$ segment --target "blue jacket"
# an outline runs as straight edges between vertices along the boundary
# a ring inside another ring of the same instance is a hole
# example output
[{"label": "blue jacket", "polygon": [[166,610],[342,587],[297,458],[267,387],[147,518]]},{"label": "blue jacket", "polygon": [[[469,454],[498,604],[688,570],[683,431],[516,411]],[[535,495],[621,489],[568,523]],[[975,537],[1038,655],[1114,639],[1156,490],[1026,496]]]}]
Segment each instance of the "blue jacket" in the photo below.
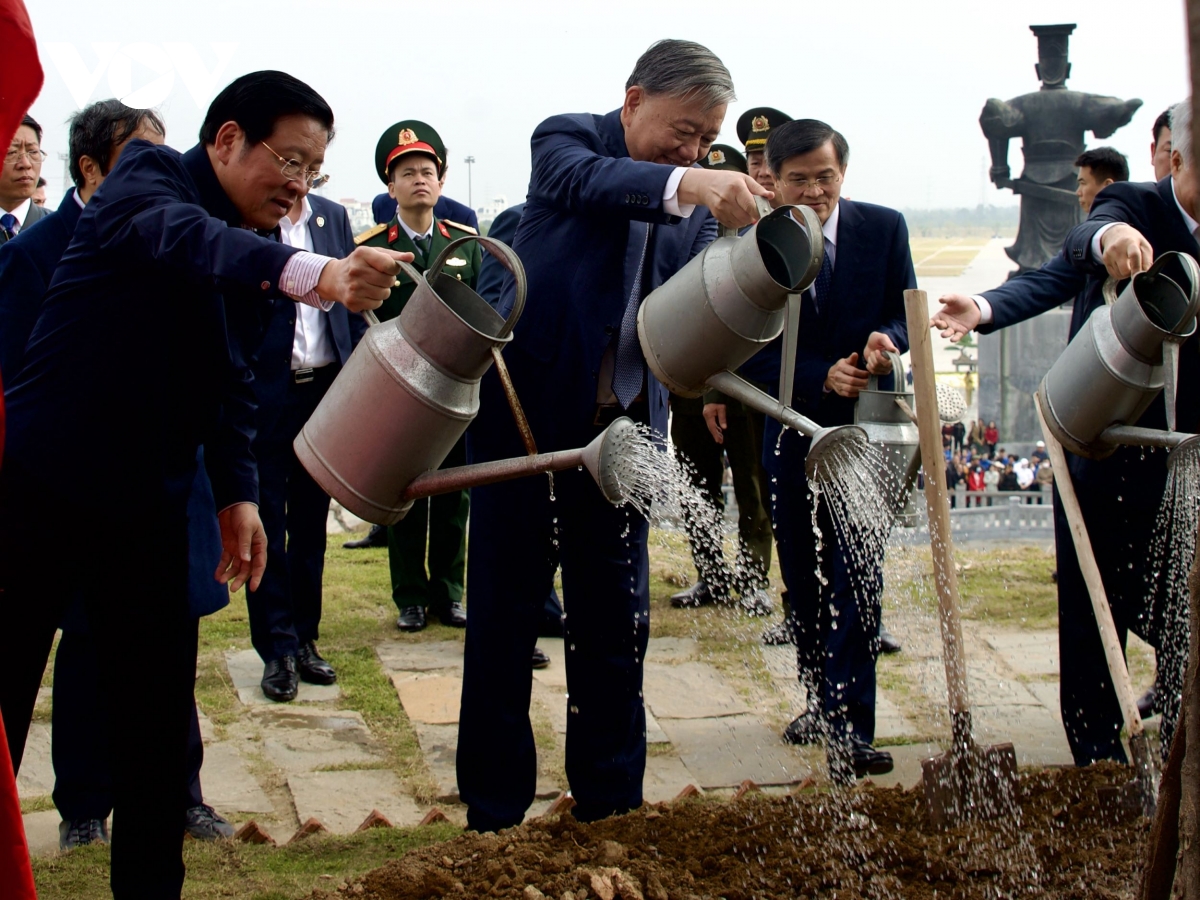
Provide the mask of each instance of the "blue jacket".
[{"label": "blue jacket", "polygon": [[[1097,230],[1106,224],[1116,222],[1132,225],[1150,242],[1156,258],[1165,252],[1174,251],[1199,257],[1196,239],[1189,231],[1178,209],[1174,196],[1172,180],[1169,176],[1156,183],[1114,183],[1097,194],[1088,218],[1069,233],[1064,244],[1064,255],[1081,275],[1086,277],[1086,288],[1075,304],[1070,332],[1073,339],[1092,311],[1104,305],[1102,288],[1107,276],[1104,266],[1094,260],[1091,251],[1092,240]],[[1194,335],[1181,346],[1177,408],[1177,426],[1180,431],[1200,432],[1200,343]],[[1145,427],[1166,428],[1165,395],[1159,395],[1138,423]]]},{"label": "blue jacket", "polygon": [[[466,225],[478,230],[479,224],[475,211],[469,207],[443,195],[437,202],[434,208],[435,217]],[[388,224],[397,213],[396,201],[385,191],[372,200],[372,212],[376,224]]]},{"label": "blue jacket", "polygon": [[[903,291],[917,287],[904,215],[886,207],[842,199],[840,203],[835,265],[829,296],[818,312],[809,290],[803,293],[794,381],[793,408],[824,427],[853,423],[856,401],[823,389],[829,369],[838,360],[857,352],[861,356],[869,335],[876,330],[887,334],[902,354],[908,347]],[[787,472],[801,477],[809,440],[789,431],[780,446],[781,455],[774,454],[782,426],[768,417],[764,437],[764,465],[772,476]],[[777,387],[783,342],[777,339],[741,370],[749,377]],[[891,377],[881,379],[881,388],[890,389]]]},{"label": "blue jacket", "polygon": [[[579,446],[595,433],[594,419],[601,359],[619,331],[642,250],[642,242],[630,240],[630,221],[644,221],[655,225],[642,285],[646,294],[667,280],[716,237],[717,225],[708,210],[699,206],[687,220],[668,214],[663,207],[663,192],[673,167],[629,158],[619,109],[606,115],[577,114],[552,117],[537,127],[532,138],[532,173],[527,200],[513,244],[528,276],[528,300],[505,357],[540,449],[553,450]],[[667,391],[647,370],[647,393],[652,427],[665,435],[667,422]],[[506,408],[483,407],[475,434],[497,428],[515,432]],[[501,306],[511,307],[515,288],[512,281],[506,282]],[[490,458],[480,440],[478,458]]]},{"label": "blue jacket", "polygon": [[[257,430],[267,432],[283,406],[290,374],[295,331],[296,303],[289,298],[275,300],[263,337],[252,364],[254,393],[258,409]],[[338,259],[348,256],[356,248],[346,208],[339,204],[313,194],[308,194],[312,212],[308,227],[316,253]],[[351,315],[343,304],[336,304],[330,311],[323,313],[340,363],[344,365],[366,329],[366,324],[360,315]]]},{"label": "blue jacket", "polygon": [[202,444],[218,510],[240,501],[257,502],[257,474],[250,448],[255,410],[247,361],[261,335],[283,268],[295,251],[240,227],[240,215],[220,186],[202,145],[184,153],[135,139],[126,146],[118,163],[83,211],[71,243],[56,270],[26,349],[24,366],[7,392],[9,430],[6,457],[49,496],[83,498],[93,502],[165,503],[176,511],[185,508]]},{"label": "blue jacket", "polygon": [[991,322],[978,328],[978,333],[987,334],[1034,317],[1071,301],[1085,289],[1087,275],[1076,269],[1061,252],[1039,269],[1011,278],[998,287],[981,294],[991,305],[993,317]]},{"label": "blue jacket", "polygon": [[23,359],[25,345],[36,320],[38,310],[56,268],[71,239],[82,210],[75,198],[75,190],[71,189],[64,197],[57,210],[40,219],[29,228],[0,246],[0,371],[8,383],[15,377]]},{"label": "blue jacket", "polygon": [[[502,315],[507,315],[509,309],[499,306],[506,279],[512,279],[508,272],[498,260],[485,250],[482,255],[482,263],[476,282],[476,292],[500,311]],[[487,236],[512,246],[526,203],[521,203],[505,209],[493,221]]]}]

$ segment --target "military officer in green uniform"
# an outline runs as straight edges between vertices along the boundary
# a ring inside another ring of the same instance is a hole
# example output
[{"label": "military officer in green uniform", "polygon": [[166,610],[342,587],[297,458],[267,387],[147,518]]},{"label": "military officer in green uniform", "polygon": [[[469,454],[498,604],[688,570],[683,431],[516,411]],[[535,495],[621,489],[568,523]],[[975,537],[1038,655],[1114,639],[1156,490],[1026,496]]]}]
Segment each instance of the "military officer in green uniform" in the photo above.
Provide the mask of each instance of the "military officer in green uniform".
[{"label": "military officer in green uniform", "polygon": [[[393,599],[399,610],[398,629],[418,632],[427,625],[427,613],[435,615],[446,625],[465,628],[466,614],[463,607],[469,491],[462,491],[417,501],[403,520],[387,529]],[[440,179],[445,169],[445,146],[435,130],[423,122],[408,119],[391,126],[379,140],[376,150],[376,171],[397,203],[397,214],[388,223],[375,226],[356,237],[356,243],[414,253],[413,267],[422,273],[453,240],[478,233],[471,227],[435,217],[432,211],[440,195]],[[443,271],[474,288],[481,261],[479,243],[472,242],[455,249],[443,262]],[[390,296],[376,312],[381,321],[398,316],[416,287],[412,280],[401,272]],[[442,465],[448,467],[466,464],[465,441],[460,439]]]},{"label": "military officer in green uniform", "polygon": [[[693,480],[719,512],[724,508],[721,486],[724,472],[724,455],[728,455],[739,512],[739,551],[734,570],[730,571],[719,547],[710,546],[703,530],[686,521],[698,578],[695,584],[671,598],[674,606],[697,606],[709,602],[727,602],[732,591],[739,593],[741,606],[753,614],[768,614],[772,607],[765,589],[772,552],[772,530],[766,503],[768,498],[767,477],[761,464],[763,423],[761,415],[728,398],[719,398],[726,406],[726,427],[718,444],[702,416],[705,400],[671,396],[671,439],[676,451],[690,462]],[[715,143],[699,162],[703,168],[747,172],[746,158],[735,148]]]}]

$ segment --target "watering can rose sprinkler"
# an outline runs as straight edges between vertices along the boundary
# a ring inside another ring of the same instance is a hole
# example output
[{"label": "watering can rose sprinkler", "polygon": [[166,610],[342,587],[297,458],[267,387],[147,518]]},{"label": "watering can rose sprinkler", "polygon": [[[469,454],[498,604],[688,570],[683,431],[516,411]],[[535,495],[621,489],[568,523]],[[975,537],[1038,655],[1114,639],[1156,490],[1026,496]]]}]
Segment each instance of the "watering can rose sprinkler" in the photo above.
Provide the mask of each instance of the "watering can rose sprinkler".
[{"label": "watering can rose sprinkler", "polygon": [[[587,447],[538,455],[500,355],[524,309],[527,284],[523,266],[511,248],[492,238],[470,236],[451,242],[422,274],[405,262],[400,267],[417,286],[398,318],[371,326],[295,440],[295,454],[315,481],[346,509],[368,522],[386,526],[401,520],[416,499],[503,480],[580,466],[587,467],[607,500],[617,505],[627,500],[620,476],[625,454],[640,434],[630,419],[617,419]],[[480,379],[495,362],[530,456],[437,470],[478,412]],[[516,284],[515,305],[505,319],[469,286],[441,269],[458,245],[477,240],[513,274]]]},{"label": "watering can rose sprinkler", "polygon": [[791,398],[801,293],[815,281],[825,254],[821,225],[816,213],[807,206],[784,206],[772,211],[762,198],[756,198],[762,218],[741,237],[724,232],[669,280],[646,297],[638,312],[638,332],[643,353],[652,372],[673,394],[696,398],[712,387],[812,438],[805,471],[819,481],[827,474],[820,461],[832,461],[831,450],[847,443],[866,443],[866,432],[854,425],[824,428],[732,373],[786,329],[781,377],[780,398]]}]

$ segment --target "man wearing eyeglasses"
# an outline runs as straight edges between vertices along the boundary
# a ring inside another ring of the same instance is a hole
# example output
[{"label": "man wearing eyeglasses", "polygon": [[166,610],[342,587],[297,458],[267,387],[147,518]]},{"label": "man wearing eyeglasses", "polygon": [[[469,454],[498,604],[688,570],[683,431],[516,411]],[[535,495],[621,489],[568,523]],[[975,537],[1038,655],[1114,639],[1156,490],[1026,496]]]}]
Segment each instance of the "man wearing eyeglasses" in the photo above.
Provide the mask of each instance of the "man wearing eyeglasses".
[{"label": "man wearing eyeglasses", "polygon": [[[266,539],[258,512],[258,475],[251,448],[257,413],[249,366],[275,303],[299,301],[326,309],[339,302],[354,312],[379,306],[389,293],[402,255],[362,247],[343,260],[283,245],[275,236],[280,221],[316,180],[333,130],[333,111],[312,88],[281,72],[255,72],[236,79],[210,104],[197,145],[185,153],[135,139],[86,206],[44,299],[17,377],[7,388],[7,443],[0,481],[0,615],[6,640],[6,677],[0,681],[0,703],[14,765],[19,765],[45,662],[67,599],[82,593],[89,625],[108,656],[94,674],[111,713],[114,820],[111,882],[115,898],[171,898],[181,896],[187,736],[195,676],[197,626],[188,604],[188,503],[201,447],[212,485],[223,552],[213,576],[232,590],[258,588],[266,562]],[[73,548],[69,565],[40,537],[68,510],[94,516],[98,528]],[[84,590],[99,581],[111,585],[108,591]],[[129,702],[129,686],[137,684],[138,703]]]},{"label": "man wearing eyeglasses", "polygon": [[[903,352],[908,346],[902,291],[917,286],[903,216],[895,210],[840,198],[850,153],[845,137],[823,122],[811,119],[788,122],[770,131],[765,153],[782,203],[810,206],[821,220],[825,246],[824,262],[812,289],[803,294],[792,407],[826,427],[853,423],[856,399],[872,374],[892,378],[887,352]],[[764,463],[774,482],[774,520],[781,567],[792,598],[799,679],[808,691],[808,709],[785,729],[784,740],[800,745],[826,740],[832,778],[841,783],[893,769],[891,754],[873,748],[875,725],[875,661],[880,649],[881,561],[859,561],[850,551],[855,537],[836,528],[826,502],[818,508],[821,532],[836,538],[818,560],[813,534],[812,504],[804,464],[811,440],[792,430],[783,433],[776,419],[766,420]],[[772,345],[774,370],[778,371],[778,345]]]},{"label": "man wearing eyeglasses", "polygon": [[23,229],[49,214],[49,210],[32,202],[37,188],[45,155],[40,146],[42,128],[30,115],[25,115],[4,157],[3,168],[0,172],[0,244],[7,242]]}]

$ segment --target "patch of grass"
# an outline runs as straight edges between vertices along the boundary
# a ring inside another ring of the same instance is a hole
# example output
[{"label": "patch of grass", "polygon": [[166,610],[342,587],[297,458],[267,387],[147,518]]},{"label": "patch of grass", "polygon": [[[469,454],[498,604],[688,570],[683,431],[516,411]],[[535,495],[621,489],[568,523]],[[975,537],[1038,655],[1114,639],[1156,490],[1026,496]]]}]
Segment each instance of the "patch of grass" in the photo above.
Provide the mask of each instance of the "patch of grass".
[{"label": "patch of grass", "polygon": [[46,794],[34,797],[21,798],[20,803],[20,808],[22,815],[46,811],[51,810],[55,808],[51,794]]},{"label": "patch of grass", "polygon": [[[292,900],[318,889],[334,892],[341,882],[350,880],[410,850],[456,837],[462,830],[448,822],[436,825],[412,828],[378,829],[343,837],[317,835],[293,846],[274,847],[226,841],[212,843],[188,841],[183,845],[187,876],[183,892],[183,900],[208,900],[236,897],[246,900]],[[34,859],[33,864],[39,896],[42,900],[102,900],[111,896],[108,885],[109,849],[107,845],[92,845],[61,856]]]},{"label": "patch of grass", "polygon": [[647,743],[647,757],[668,757],[676,755],[677,752],[672,743],[666,742]]}]

